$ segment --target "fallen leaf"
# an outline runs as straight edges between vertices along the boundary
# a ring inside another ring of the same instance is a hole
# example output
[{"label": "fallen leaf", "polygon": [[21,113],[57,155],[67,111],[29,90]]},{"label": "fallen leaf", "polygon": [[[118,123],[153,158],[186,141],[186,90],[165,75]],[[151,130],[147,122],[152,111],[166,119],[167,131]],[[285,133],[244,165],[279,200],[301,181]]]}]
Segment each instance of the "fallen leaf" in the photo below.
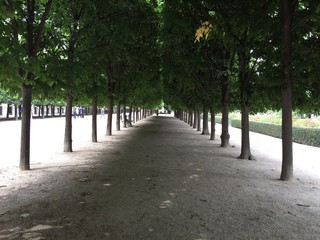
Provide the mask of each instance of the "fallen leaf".
[{"label": "fallen leaf", "polygon": [[90,181],[89,177],[85,177],[85,178],[78,179],[79,182],[89,182]]},{"label": "fallen leaf", "polygon": [[310,205],[304,204],[297,204],[297,206],[306,207],[310,207]]},{"label": "fallen leaf", "polygon": [[30,214],[29,213],[25,213],[21,215],[21,217],[26,218],[30,217]]}]

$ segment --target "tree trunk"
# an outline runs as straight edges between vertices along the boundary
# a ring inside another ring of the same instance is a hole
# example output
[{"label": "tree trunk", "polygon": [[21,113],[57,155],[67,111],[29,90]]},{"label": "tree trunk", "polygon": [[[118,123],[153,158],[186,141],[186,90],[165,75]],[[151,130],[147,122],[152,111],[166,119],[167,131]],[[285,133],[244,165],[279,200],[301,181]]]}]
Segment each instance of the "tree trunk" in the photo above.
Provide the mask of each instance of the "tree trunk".
[{"label": "tree trunk", "polygon": [[197,126],[197,112],[198,111],[194,110],[194,113],[193,118],[194,116],[193,123],[193,128],[195,129]]},{"label": "tree trunk", "polygon": [[10,106],[9,102],[7,105],[7,109],[6,118],[9,119],[10,111],[9,110]]},{"label": "tree trunk", "polygon": [[249,92],[249,79],[248,72],[249,58],[246,53],[245,51],[241,50],[238,51],[239,61],[239,71],[240,93],[241,115],[241,149],[241,153],[238,159],[243,159],[254,160],[254,158],[251,154],[250,146],[249,133],[249,97],[250,99]]},{"label": "tree trunk", "polygon": [[72,113],[73,97],[69,92],[67,95],[67,100],[66,98],[67,104],[66,108],[65,121],[66,119],[65,125],[64,144],[64,152],[71,152],[73,151],[72,146]]},{"label": "tree trunk", "polygon": [[193,114],[192,110],[189,110],[189,124],[192,128],[193,124]]},{"label": "tree trunk", "polygon": [[139,120],[139,108],[137,106],[136,111],[136,122],[140,121]]},{"label": "tree trunk", "polygon": [[182,110],[180,110],[180,120],[183,121],[184,121],[184,111]]},{"label": "tree trunk", "polygon": [[123,109],[123,127],[126,128],[127,126],[127,122],[126,107],[126,101],[124,98]]},{"label": "tree trunk", "polygon": [[208,127],[208,111],[205,107],[204,105],[203,110],[203,126],[202,133],[200,134],[205,135],[209,135],[210,133]]},{"label": "tree trunk", "polygon": [[15,120],[18,120],[18,105],[17,104],[13,105],[15,106]]},{"label": "tree trunk", "polygon": [[133,116],[135,124],[137,121],[137,107],[134,107],[134,111]]},{"label": "tree trunk", "polygon": [[134,122],[132,116],[133,107],[131,103],[130,105],[129,110],[129,120],[130,122]]},{"label": "tree trunk", "polygon": [[221,102],[222,108],[222,118],[221,123],[222,127],[221,134],[220,139],[221,137],[221,147],[229,147],[230,145],[229,141],[230,137],[229,132],[229,120],[228,116],[229,110],[229,85],[228,78],[225,78],[222,83],[222,89],[221,87],[222,95],[222,104]]},{"label": "tree trunk", "polygon": [[113,98],[112,93],[109,97],[108,115],[107,127],[107,131],[106,135],[111,136],[112,134],[112,126],[113,110]]},{"label": "tree trunk", "polygon": [[292,57],[291,58],[292,52],[291,46],[292,44],[292,24],[295,7],[295,4],[288,0],[280,0],[280,12],[282,33],[281,60],[281,68],[282,90],[282,169],[280,179],[283,180],[289,180],[293,178],[293,161],[292,138],[292,91],[293,87],[291,63]]},{"label": "tree trunk", "polygon": [[[36,17],[41,20],[39,25],[35,23],[35,7],[36,1],[27,1],[26,8],[27,14],[26,29],[23,30],[26,35],[26,40],[25,45],[28,58],[27,60],[36,60],[36,56],[39,51],[41,39],[45,28],[45,23],[48,17],[53,0],[48,0],[44,6],[46,7],[42,15]],[[21,170],[30,170],[30,128],[31,110],[32,90],[32,86],[23,84],[22,87],[23,109],[22,116],[21,139],[20,158],[20,162],[19,166]],[[12,25],[13,35],[15,39],[19,41],[19,29],[16,21],[14,20]],[[33,83],[35,78],[34,74],[28,71],[26,81],[27,79],[29,83]],[[22,77],[22,69],[19,69],[20,74]],[[20,46],[24,47],[24,43]],[[33,30],[37,29],[36,32]]]},{"label": "tree trunk", "polygon": [[200,111],[201,110],[197,109],[197,131],[201,131],[201,120]]},{"label": "tree trunk", "polygon": [[250,146],[249,129],[249,108],[248,104],[243,103],[241,106],[241,134],[242,132],[241,139],[241,153],[238,159],[243,159],[254,160],[254,158],[251,154]]},{"label": "tree trunk", "polygon": [[213,106],[212,105],[210,110],[211,114],[211,133],[210,140],[214,140],[215,138],[215,111]]},{"label": "tree trunk", "polygon": [[21,131],[21,135],[20,156],[20,162],[19,166],[20,170],[30,170],[30,129],[31,109],[32,91],[32,87],[29,85],[23,85],[22,88],[23,108],[22,112]]},{"label": "tree trunk", "polygon": [[186,119],[185,117],[185,124],[186,122],[189,126],[190,115],[188,110],[185,111],[185,115]]},{"label": "tree trunk", "polygon": [[97,110],[98,97],[96,96],[93,97],[92,112],[92,142],[96,143],[97,141],[97,114],[98,108]]},{"label": "tree trunk", "polygon": [[118,100],[117,105],[117,112],[116,116],[117,114],[116,126],[116,130],[119,131],[121,130],[121,126],[120,128],[121,122],[121,102],[122,101]]},{"label": "tree trunk", "polygon": [[44,105],[42,105],[41,108],[41,116],[43,120],[45,116],[44,113]]}]

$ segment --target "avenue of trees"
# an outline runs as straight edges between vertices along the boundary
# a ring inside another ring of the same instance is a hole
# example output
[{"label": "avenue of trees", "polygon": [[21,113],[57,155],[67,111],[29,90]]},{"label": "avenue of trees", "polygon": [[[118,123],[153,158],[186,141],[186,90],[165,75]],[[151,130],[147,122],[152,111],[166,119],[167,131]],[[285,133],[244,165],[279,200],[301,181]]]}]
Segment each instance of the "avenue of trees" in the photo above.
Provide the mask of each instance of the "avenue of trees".
[{"label": "avenue of trees", "polygon": [[[0,2],[0,35],[0,84],[2,91],[12,96],[16,94],[21,98],[23,107],[22,116],[20,160],[20,170],[30,170],[30,122],[32,101],[37,100],[44,101],[49,99],[65,101],[66,107],[66,118],[63,150],[72,153],[72,107],[76,105],[91,104],[94,113],[100,107],[109,105],[108,109],[109,119],[106,134],[111,135],[111,119],[114,104],[119,102],[119,106],[134,108],[153,108],[161,103],[161,87],[159,83],[159,56],[157,43],[159,24],[155,3],[140,0],[136,1],[101,1],[73,0],[69,1],[59,0],[43,0],[39,1],[31,0],[22,1],[6,0]],[[96,121],[93,113],[93,141],[95,141]]]},{"label": "avenue of trees", "polygon": [[[317,65],[320,58],[319,24],[320,16],[320,2],[315,0],[304,0],[240,1],[236,0],[216,1],[165,1],[163,8],[163,26],[162,30],[163,48],[162,52],[164,61],[162,64],[163,70],[165,101],[175,109],[179,109],[176,116],[189,121],[197,118],[199,110],[203,112],[203,121],[206,121],[207,110],[211,112],[212,131],[214,131],[214,116],[216,112],[222,113],[222,124],[221,147],[229,146],[228,119],[228,111],[241,110],[242,137],[240,159],[254,159],[250,149],[249,126],[249,113],[262,112],[269,110],[282,110],[282,133],[283,145],[282,168],[280,179],[289,181],[293,175],[292,134],[292,110],[297,110],[309,112],[319,112],[319,69]],[[186,118],[183,112],[192,115]]]},{"label": "avenue of trees", "polygon": [[[138,108],[155,108],[163,101],[174,109],[177,117],[185,119],[194,127],[199,129],[200,112],[204,114],[202,134],[210,134],[210,139],[214,140],[215,126],[214,117],[216,113],[222,113],[221,147],[229,147],[228,112],[234,110],[241,110],[242,135],[240,159],[253,159],[250,148],[249,125],[249,114],[270,110],[282,110],[283,117],[282,128],[283,148],[281,180],[290,180],[293,175],[292,134],[292,109],[308,112],[319,112],[320,100],[319,91],[320,87],[318,62],[320,58],[320,4],[318,0],[277,0],[245,1],[235,0],[215,1],[179,0],[175,1],[163,0],[108,0],[43,0],[39,1],[31,0],[21,1],[5,0],[0,2],[0,93],[16,100],[21,98],[23,104],[20,161],[20,170],[30,170],[30,112],[32,101],[62,101],[67,105],[64,143],[63,148],[65,152],[72,152],[72,107],[76,105],[91,105],[93,111],[92,127],[92,140],[96,141],[96,113],[98,106],[108,106],[108,122],[105,135],[111,135],[113,107],[129,107],[131,111]],[[207,124],[209,111],[211,115],[211,129]]]}]

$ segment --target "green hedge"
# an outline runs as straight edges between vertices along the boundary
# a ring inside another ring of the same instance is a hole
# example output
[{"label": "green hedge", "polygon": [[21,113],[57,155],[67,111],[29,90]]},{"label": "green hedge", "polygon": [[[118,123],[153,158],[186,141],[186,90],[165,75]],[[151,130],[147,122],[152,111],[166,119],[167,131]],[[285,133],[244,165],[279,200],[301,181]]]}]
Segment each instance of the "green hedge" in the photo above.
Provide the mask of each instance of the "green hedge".
[{"label": "green hedge", "polygon": [[[274,124],[268,123],[258,122],[250,121],[249,128],[250,126],[250,131],[259,133],[275,137],[280,138],[281,138],[281,125]],[[237,119],[231,119],[231,125],[232,127],[241,128],[241,120]]]},{"label": "green hedge", "polygon": [[[293,127],[293,140],[294,142],[312,146],[319,147],[320,147],[320,129],[316,128],[297,127]],[[281,125],[261,122],[250,121],[250,131],[259,133],[279,138],[281,138]],[[237,128],[241,128],[241,120],[237,119],[231,119],[231,126]],[[221,123],[221,117],[216,117],[216,121],[217,123]]]},{"label": "green hedge", "polygon": [[293,141],[299,143],[317,147],[320,147],[320,129],[316,128],[295,127],[293,127],[293,128]]}]

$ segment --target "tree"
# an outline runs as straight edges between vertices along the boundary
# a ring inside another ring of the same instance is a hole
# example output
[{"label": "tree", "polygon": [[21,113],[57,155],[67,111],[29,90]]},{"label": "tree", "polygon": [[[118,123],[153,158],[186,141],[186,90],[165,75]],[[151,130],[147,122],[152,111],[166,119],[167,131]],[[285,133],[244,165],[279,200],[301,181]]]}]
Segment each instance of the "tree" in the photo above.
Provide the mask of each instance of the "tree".
[{"label": "tree", "polygon": [[281,48],[281,68],[282,90],[282,146],[283,150],[282,163],[282,169],[280,179],[283,180],[290,180],[293,176],[293,163],[292,140],[292,91],[293,87],[292,76],[292,52],[291,48],[292,44],[292,24],[294,13],[296,6],[296,1],[280,0],[280,11],[282,35],[281,36],[282,41]]},{"label": "tree", "polygon": [[87,39],[92,29],[88,28],[95,22],[94,7],[91,2],[85,1],[57,1],[53,12],[52,25],[51,31],[47,41],[52,43],[51,47],[48,51],[52,59],[49,68],[53,78],[59,79],[59,83],[60,89],[64,94],[67,106],[66,105],[64,140],[63,151],[66,152],[72,152],[72,109],[74,106],[75,97],[81,98],[84,88],[82,88],[83,83],[86,83],[92,69],[91,64],[94,64],[83,57],[81,59],[81,53],[86,53],[85,56],[89,56],[86,50],[88,49],[88,43]]},{"label": "tree", "polygon": [[4,2],[5,13],[9,13],[5,19],[1,18],[1,26],[5,28],[6,33],[5,38],[13,43],[6,48],[6,54],[10,54],[15,57],[18,66],[17,71],[20,77],[14,79],[17,85],[21,87],[23,102],[22,124],[21,133],[20,162],[19,166],[21,170],[30,170],[30,123],[31,111],[32,89],[35,84],[39,81],[38,74],[41,70],[39,67],[38,62],[39,53],[43,50],[44,46],[42,42],[44,36],[46,24],[49,15],[53,0],[37,2],[33,1],[28,1],[24,4],[16,1],[9,0]]}]

